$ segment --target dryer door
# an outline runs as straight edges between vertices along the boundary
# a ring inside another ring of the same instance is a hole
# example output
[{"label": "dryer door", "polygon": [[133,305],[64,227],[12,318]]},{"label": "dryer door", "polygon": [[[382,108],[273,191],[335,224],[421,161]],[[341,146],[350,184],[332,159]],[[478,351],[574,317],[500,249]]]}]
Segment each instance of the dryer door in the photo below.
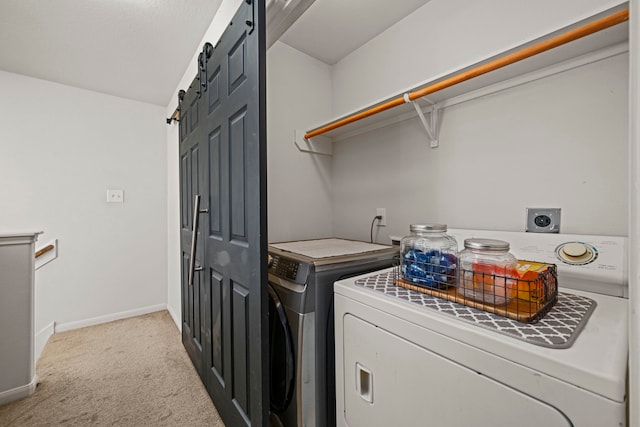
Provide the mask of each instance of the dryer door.
[{"label": "dryer door", "polygon": [[568,427],[572,425],[563,414],[555,408],[457,363],[419,346],[353,315],[345,313],[343,327],[344,354],[341,361],[344,367],[343,389],[344,397],[344,412],[338,419],[338,425],[351,427],[404,426],[421,426],[425,425],[459,427],[477,426],[508,427]]},{"label": "dryer door", "polygon": [[284,306],[273,287],[270,283],[268,288],[269,298],[269,337],[270,353],[269,362],[270,384],[270,407],[272,412],[279,413],[284,411],[289,405],[293,397],[295,373],[295,358],[292,335],[286,315]]}]

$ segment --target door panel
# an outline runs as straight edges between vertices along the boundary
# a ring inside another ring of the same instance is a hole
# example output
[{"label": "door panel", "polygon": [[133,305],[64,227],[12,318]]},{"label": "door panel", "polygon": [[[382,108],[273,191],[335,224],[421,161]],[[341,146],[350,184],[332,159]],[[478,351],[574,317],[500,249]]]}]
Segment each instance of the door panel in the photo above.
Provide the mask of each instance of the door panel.
[{"label": "door panel", "polygon": [[[264,1],[244,0],[215,49],[204,48],[199,61],[199,73],[181,103],[180,157],[181,177],[181,242],[183,261],[183,342],[226,425],[241,426],[268,426],[269,381],[268,375],[267,237],[266,232],[266,153]],[[196,194],[202,195],[197,236],[196,264],[204,268],[194,276],[193,287],[187,283],[193,223],[193,201]]]},{"label": "door panel", "polygon": [[190,287],[186,286],[188,279],[189,257],[183,250],[181,253],[182,260],[181,267],[181,296],[182,324],[183,334],[185,328],[192,324],[188,315],[189,311],[189,291]]},{"label": "door panel", "polygon": [[180,179],[181,219],[181,229],[187,229],[189,226],[189,201],[191,192],[189,186],[189,156],[186,154],[180,156]]},{"label": "door panel", "polygon": [[232,116],[229,121],[229,127],[230,131],[229,140],[230,164],[230,185],[229,192],[231,199],[231,239],[235,241],[239,240],[245,242],[246,240],[246,222],[245,199],[246,195],[245,178],[246,164],[245,166],[246,124],[245,120],[247,112],[243,109]]},{"label": "door panel", "polygon": [[213,374],[220,383],[224,386],[224,365],[222,335],[225,325],[223,321],[223,310],[222,301],[224,300],[223,289],[223,277],[212,270],[210,276],[210,301],[211,337],[209,346],[212,350],[211,355],[211,364],[210,368]]},{"label": "door panel", "polygon": [[250,414],[249,407],[249,386],[248,382],[249,364],[250,359],[249,354],[250,349],[248,341],[249,334],[248,323],[249,289],[238,283],[232,282],[233,296],[232,308],[233,316],[233,386],[232,395],[234,400],[245,414]]},{"label": "door panel", "polygon": [[209,181],[209,237],[216,237],[220,238],[222,233],[221,216],[222,209],[220,204],[222,179],[221,178],[222,164],[221,129],[216,127],[211,134],[210,132],[208,149],[209,153],[208,173]]},{"label": "door panel", "polygon": [[220,105],[220,68],[218,65],[208,78],[207,98],[208,100],[208,110],[209,114],[213,113],[216,108]]},{"label": "door panel", "polygon": [[232,94],[234,90],[238,88],[247,78],[245,71],[246,57],[246,32],[243,32],[237,40],[234,46],[229,50],[228,57],[228,90],[229,94]]},{"label": "door panel", "polygon": [[199,120],[198,110],[199,104],[199,97],[195,97],[197,98],[193,99],[189,110],[189,128],[190,132],[193,132],[197,127]]}]

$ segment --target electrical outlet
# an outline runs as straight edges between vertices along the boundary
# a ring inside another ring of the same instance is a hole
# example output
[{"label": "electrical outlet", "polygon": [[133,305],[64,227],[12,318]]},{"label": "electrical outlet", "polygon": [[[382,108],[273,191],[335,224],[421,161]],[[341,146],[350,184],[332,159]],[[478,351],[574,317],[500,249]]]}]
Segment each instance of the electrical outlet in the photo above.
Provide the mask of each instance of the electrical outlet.
[{"label": "electrical outlet", "polygon": [[527,232],[546,233],[559,233],[560,229],[560,216],[561,208],[527,208],[527,221],[526,230]]},{"label": "electrical outlet", "polygon": [[380,216],[382,217],[377,223],[378,226],[386,226],[387,224],[386,209],[384,208],[377,208],[376,211],[376,216]]},{"label": "electrical outlet", "polygon": [[122,189],[108,189],[107,192],[107,202],[112,203],[123,203],[124,201],[123,193],[124,193]]}]

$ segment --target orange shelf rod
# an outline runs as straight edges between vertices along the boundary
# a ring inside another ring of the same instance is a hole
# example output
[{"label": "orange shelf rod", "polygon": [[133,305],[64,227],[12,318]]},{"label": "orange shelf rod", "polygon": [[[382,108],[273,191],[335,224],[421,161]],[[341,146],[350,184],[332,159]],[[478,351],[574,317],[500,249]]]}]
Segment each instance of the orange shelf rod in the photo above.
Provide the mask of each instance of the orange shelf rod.
[{"label": "orange shelf rod", "polygon": [[[528,47],[456,75],[437,83],[409,93],[407,98],[412,101],[452,86],[536,55],[624,22],[629,19],[629,10],[625,9],[612,14]],[[354,122],[400,105],[406,102],[403,95],[333,122],[324,126],[308,132],[304,136],[306,140]]]}]

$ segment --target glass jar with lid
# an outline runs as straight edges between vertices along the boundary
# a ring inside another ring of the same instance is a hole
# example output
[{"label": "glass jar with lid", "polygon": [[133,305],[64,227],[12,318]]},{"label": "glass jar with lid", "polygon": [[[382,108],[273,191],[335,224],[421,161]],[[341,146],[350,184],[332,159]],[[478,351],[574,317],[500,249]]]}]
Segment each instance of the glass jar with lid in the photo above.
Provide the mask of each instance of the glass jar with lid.
[{"label": "glass jar with lid", "polygon": [[447,226],[443,224],[411,224],[410,229],[411,234],[401,239],[401,277],[407,282],[417,285],[443,289],[456,284],[457,255],[458,246],[455,238],[446,234]]},{"label": "glass jar with lid", "polygon": [[517,258],[509,252],[510,246],[508,242],[493,239],[471,238],[464,240],[464,248],[458,255],[459,268],[458,275],[458,293],[466,298],[495,305],[504,305],[517,295]]}]

